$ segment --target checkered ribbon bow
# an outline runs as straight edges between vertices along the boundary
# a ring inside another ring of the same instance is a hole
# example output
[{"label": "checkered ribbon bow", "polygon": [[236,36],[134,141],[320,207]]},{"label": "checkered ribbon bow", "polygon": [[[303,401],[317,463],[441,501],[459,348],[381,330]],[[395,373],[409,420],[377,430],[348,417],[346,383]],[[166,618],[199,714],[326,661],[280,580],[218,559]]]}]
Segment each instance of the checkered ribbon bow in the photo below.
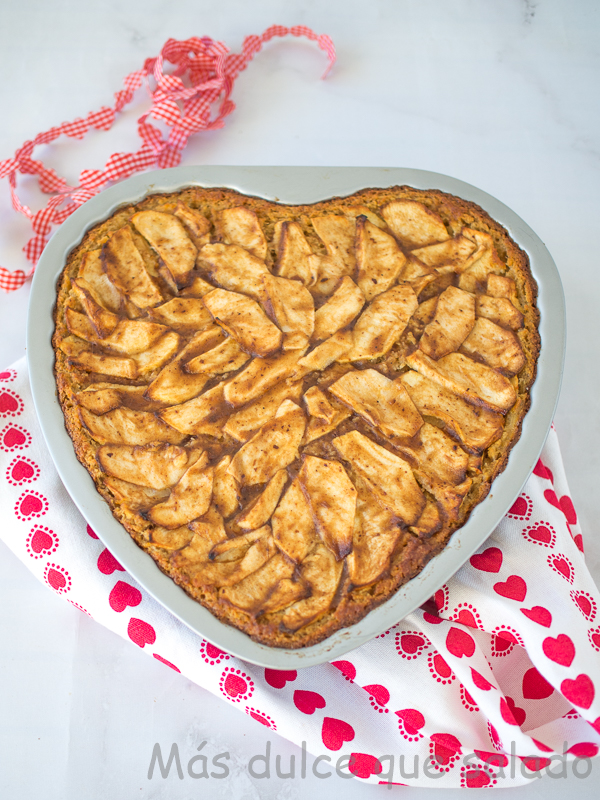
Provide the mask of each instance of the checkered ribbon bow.
[{"label": "checkered ribbon bow", "polygon": [[[52,226],[60,224],[74,211],[108,184],[119,181],[147,168],[168,168],[179,164],[182,151],[191,135],[200,131],[223,127],[225,118],[236,108],[230,97],[235,80],[267,41],[276,36],[303,36],[316,43],[328,55],[329,63],[324,78],[336,59],[334,44],[329,36],[316,34],[306,26],[285,27],[274,25],[259,36],[252,35],[245,38],[241,54],[232,54],[224,43],[205,37],[194,37],[181,41],[169,39],[157,57],[147,59],[141,69],[130,74],[124,79],[124,88],[116,93],[113,107],[105,106],[71,122],[67,122],[41,133],[18,149],[13,158],[0,162],[0,178],[8,177],[13,208],[30,219],[34,234],[23,249],[33,266],[27,273],[20,270],[11,272],[0,266],[0,288],[10,292],[20,288],[34,272],[35,266],[51,234]],[[145,81],[153,104],[136,122],[142,145],[135,153],[112,153],[103,170],[83,170],[79,177],[79,186],[72,187],[52,169],[32,157],[36,145],[49,144],[62,134],[77,139],[83,138],[90,129],[109,130],[115,121],[116,114],[132,101],[136,91]],[[34,213],[20,201],[17,192],[17,173],[39,176],[37,182],[42,192],[52,195],[45,207]],[[149,118],[163,121],[171,130],[165,139],[160,130],[149,122]],[[165,61],[175,66],[169,74],[165,70]]]}]

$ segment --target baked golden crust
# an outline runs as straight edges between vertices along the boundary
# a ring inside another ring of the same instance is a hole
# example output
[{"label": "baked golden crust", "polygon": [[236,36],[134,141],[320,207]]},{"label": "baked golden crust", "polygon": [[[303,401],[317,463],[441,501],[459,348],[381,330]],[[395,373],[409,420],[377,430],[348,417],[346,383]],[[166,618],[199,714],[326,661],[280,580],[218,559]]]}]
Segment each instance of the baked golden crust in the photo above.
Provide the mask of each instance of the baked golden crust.
[{"label": "baked golden crust", "polygon": [[313,644],[361,618],[419,572],[486,495],[519,437],[539,354],[537,291],[525,254],[501,226],[476,205],[442,192],[402,186],[364,191],[306,206],[285,206],[224,189],[189,188],[171,195],[151,195],[137,205],[124,207],[88,231],[70,255],[58,285],[54,339],[58,395],[77,455],[124,528],[184,590],[222,620],[269,646],[296,648]]}]

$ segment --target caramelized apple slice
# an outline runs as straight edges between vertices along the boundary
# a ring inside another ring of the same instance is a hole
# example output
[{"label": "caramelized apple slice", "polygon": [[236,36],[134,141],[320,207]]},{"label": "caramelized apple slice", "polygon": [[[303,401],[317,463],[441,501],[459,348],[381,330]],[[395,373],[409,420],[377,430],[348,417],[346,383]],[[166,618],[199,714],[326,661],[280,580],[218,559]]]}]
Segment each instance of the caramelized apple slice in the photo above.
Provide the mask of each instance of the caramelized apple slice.
[{"label": "caramelized apple slice", "polygon": [[70,356],[69,365],[93,373],[121,378],[132,379],[138,378],[138,370],[134,359],[111,356],[100,353],[84,350],[80,350],[77,355]]},{"label": "caramelized apple slice", "polygon": [[205,245],[200,251],[199,256],[200,263],[205,267],[212,279],[224,289],[236,292],[241,292],[259,301],[264,300],[264,290],[262,280],[262,276],[269,273],[264,261],[258,258],[242,247],[232,244],[222,244],[218,243]]},{"label": "caramelized apple slice", "polygon": [[316,311],[314,319],[314,327],[313,340],[318,341],[328,338],[338,331],[348,326],[360,312],[364,305],[365,299],[362,291],[349,276],[345,276],[329,299]]},{"label": "caramelized apple slice", "polygon": [[267,603],[270,597],[282,580],[291,578],[295,568],[278,552],[260,567],[235,585],[223,588],[220,593],[220,600],[228,603],[252,616],[258,615],[263,605]]},{"label": "caramelized apple slice", "polygon": [[265,525],[257,529],[233,537],[220,542],[212,547],[209,556],[209,560],[220,563],[240,561],[249,550],[252,545],[256,543],[259,539],[270,537],[271,531],[270,526]]},{"label": "caramelized apple slice", "polygon": [[329,387],[329,392],[369,423],[379,428],[387,436],[413,437],[423,424],[423,420],[406,391],[378,371],[373,369],[348,372]]},{"label": "caramelized apple slice", "polygon": [[459,273],[467,267],[467,260],[474,252],[477,246],[475,242],[460,234],[455,237],[442,242],[413,250],[411,255],[416,257],[425,264],[431,267],[439,267],[447,265],[452,265],[455,271]]},{"label": "caramelized apple slice", "polygon": [[281,382],[294,375],[302,350],[293,350],[271,358],[253,359],[244,370],[235,376],[225,387],[224,395],[226,402],[235,407],[239,407],[260,398],[264,393]]},{"label": "caramelized apple slice", "polygon": [[144,377],[154,374],[177,353],[181,340],[177,333],[170,331],[166,334],[147,350],[136,354],[133,357],[136,362],[139,376]]},{"label": "caramelized apple slice", "polygon": [[340,462],[318,458],[314,456],[306,456],[298,478],[312,513],[316,528],[324,543],[340,561],[352,550],[352,536],[356,503],[356,490]]},{"label": "caramelized apple slice", "polygon": [[118,385],[110,383],[98,383],[90,385],[74,396],[79,405],[97,415],[104,414],[117,408],[123,406],[142,411],[153,411],[160,405],[144,396],[147,388],[145,385],[137,386]]},{"label": "caramelized apple slice", "polygon": [[190,208],[179,200],[173,213],[183,224],[190,238],[197,249],[198,250],[210,241],[210,222],[199,210]]},{"label": "caramelized apple slice", "polygon": [[354,587],[366,586],[378,580],[387,572],[392,554],[401,534],[401,529],[397,520],[391,512],[383,508],[365,488],[359,488],[353,538],[352,550],[347,559],[349,577]]},{"label": "caramelized apple slice", "polygon": [[77,279],[84,281],[91,295],[98,304],[111,312],[118,313],[122,310],[123,298],[118,289],[112,284],[103,268],[100,249],[84,253],[79,267]]},{"label": "caramelized apple slice", "polygon": [[102,445],[98,450],[96,456],[100,468],[107,474],[133,484],[158,490],[166,489],[176,484],[187,469],[189,459],[188,454],[184,448],[168,444],[152,444],[144,446],[135,446],[118,444]]},{"label": "caramelized apple slice", "polygon": [[280,497],[288,478],[286,470],[282,469],[276,473],[268,482],[264,490],[245,510],[240,516],[235,519],[237,526],[243,530],[254,530],[259,528],[268,522],[277,506]]},{"label": "caramelized apple slice", "polygon": [[487,233],[468,228],[463,228],[462,235],[469,239],[476,244],[476,249],[467,262],[467,267],[459,277],[459,287],[470,292],[476,292],[485,286],[490,273],[502,274],[505,270],[505,266],[496,253],[492,236]]},{"label": "caramelized apple slice", "polygon": [[223,417],[227,413],[223,397],[224,385],[220,383],[199,396],[178,405],[163,410],[157,414],[162,419],[170,426],[183,434],[196,435],[204,434],[216,436],[220,435],[224,421]]},{"label": "caramelized apple slice", "polygon": [[418,304],[417,298],[412,288],[407,285],[401,285],[392,288],[375,297],[363,312],[354,326],[353,335],[353,348],[344,356],[344,360],[355,361],[363,359],[373,359],[386,354],[402,334],[410,318],[416,309]]},{"label": "caramelized apple slice", "polygon": [[152,522],[167,529],[174,529],[204,515],[208,510],[212,497],[214,468],[208,465],[207,453],[203,453],[195,463],[191,465],[171,491],[169,498],[165,501],[152,507],[147,515]]},{"label": "caramelized apple slice", "polygon": [[240,442],[245,442],[263,425],[274,417],[279,407],[284,400],[289,399],[299,404],[302,391],[302,381],[284,380],[274,386],[249,405],[231,415],[224,426],[223,431]]},{"label": "caramelized apple slice", "polygon": [[166,325],[183,334],[193,333],[204,330],[213,324],[212,317],[200,298],[190,297],[176,297],[161,305],[150,310],[149,317],[156,322]]},{"label": "caramelized apple slice", "polygon": [[319,540],[310,507],[300,486],[299,480],[295,479],[290,485],[273,514],[271,522],[274,539],[278,548],[292,561],[297,564],[301,563],[309,552]]},{"label": "caramelized apple slice", "polygon": [[426,491],[433,496],[441,508],[446,521],[454,524],[460,520],[460,508],[473,483],[472,479],[468,476],[461,484],[455,485],[449,485],[425,473],[417,472],[417,476],[420,483]]},{"label": "caramelized apple slice", "polygon": [[437,214],[431,211],[419,202],[408,200],[401,200],[388,203],[381,210],[382,216],[390,229],[403,246],[411,250],[435,243],[444,241],[450,238],[442,220]]},{"label": "caramelized apple slice", "polygon": [[514,281],[507,277],[493,273],[490,273],[487,278],[487,287],[486,292],[488,296],[508,299],[514,305],[518,304],[518,299],[516,289],[516,285]]},{"label": "caramelized apple slice", "polygon": [[279,469],[284,469],[298,457],[298,448],[302,440],[305,428],[305,417],[302,409],[290,400],[285,400],[279,408],[274,418],[261,427],[257,433],[237,451],[228,470],[240,484],[249,486],[267,482]]},{"label": "caramelized apple slice", "polygon": [[358,216],[356,224],[356,258],[358,269],[358,277],[357,282],[367,301],[371,300],[377,295],[391,288],[401,274],[407,262],[406,257],[399,247],[395,239],[389,234],[363,216]]},{"label": "caramelized apple slice", "polygon": [[225,243],[229,244],[238,245],[249,251],[258,258],[264,260],[267,254],[267,243],[255,212],[250,209],[240,206],[221,210],[218,216],[218,223]]},{"label": "caramelized apple slice", "polygon": [[289,631],[296,631],[313,621],[329,610],[342,576],[343,562],[337,560],[331,551],[322,544],[317,544],[312,551],[301,564],[300,571],[302,579],[308,583],[311,589],[311,596],[295,603],[286,610],[282,618],[282,626]]},{"label": "caramelized apple slice", "polygon": [[101,444],[113,442],[134,445],[142,445],[154,442],[166,442],[178,444],[185,438],[171,427],[160,420],[153,413],[135,410],[124,407],[120,407],[98,417],[82,407],[79,412],[80,418],[84,426],[94,440]]},{"label": "caramelized apple slice", "polygon": [[503,327],[517,330],[523,327],[523,316],[507,298],[498,298],[485,295],[477,295],[477,300],[476,309],[478,317],[483,317]]},{"label": "caramelized apple slice", "polygon": [[152,399],[171,406],[182,403],[199,395],[209,379],[208,375],[189,374],[185,368],[186,362],[218,343],[223,341],[224,335],[221,329],[217,326],[213,326],[207,330],[195,334],[185,347],[180,351],[174,359],[167,364],[149,386],[147,390],[147,396]]},{"label": "caramelized apple slice", "polygon": [[342,265],[343,270],[339,277],[354,274],[356,266],[354,246],[355,228],[355,221],[344,216],[332,214],[318,217],[312,217],[311,222],[315,231],[324,244],[329,257]]},{"label": "caramelized apple slice", "polygon": [[225,455],[217,464],[215,468],[213,480],[213,502],[220,513],[222,517],[226,519],[231,516],[238,510],[240,502],[240,498],[237,481],[227,470],[231,463],[231,455]]},{"label": "caramelized apple slice", "polygon": [[184,284],[195,265],[197,249],[187,234],[186,230],[181,221],[175,215],[152,210],[135,213],[131,219],[132,223],[157,253],[160,259],[178,286]]},{"label": "caramelized apple slice", "polygon": [[303,396],[304,402],[308,412],[311,416],[331,422],[336,415],[336,410],[331,404],[323,392],[316,386],[311,386]]},{"label": "caramelized apple slice", "polygon": [[427,355],[436,360],[452,352],[456,351],[467,337],[475,324],[475,300],[474,296],[455,287],[450,285],[439,297],[434,318],[425,328],[420,344],[420,349]]},{"label": "caramelized apple slice", "polygon": [[102,338],[109,336],[115,329],[119,321],[119,316],[113,313],[108,311],[95,300],[91,291],[91,287],[82,279],[78,279],[72,282],[72,288],[74,296],[78,299],[90,320],[98,336]]},{"label": "caramelized apple slice", "polygon": [[69,331],[75,335],[91,343],[96,344],[121,355],[132,356],[145,352],[167,333],[173,333],[165,326],[143,320],[120,319],[110,335],[103,338],[99,337],[90,319],[84,314],[78,312],[68,306],[65,311],[65,318]]},{"label": "caramelized apple slice", "polygon": [[131,513],[135,513],[146,510],[165,499],[169,494],[169,488],[159,489],[150,488],[131,483],[109,475],[105,475],[104,483],[110,490],[119,505],[127,510]]},{"label": "caramelized apple slice", "polygon": [[408,464],[387,450],[357,431],[352,431],[333,440],[332,444],[344,460],[348,461],[364,481],[370,490],[387,510],[394,514],[407,525],[415,524],[425,505],[425,498],[418,485]]},{"label": "caramelized apple slice", "polygon": [[471,456],[464,451],[458,444],[440,429],[429,423],[425,423],[409,446],[397,446],[398,452],[410,462],[415,463],[419,469],[433,476],[437,476],[441,481],[456,485],[462,483],[465,479]]},{"label": "caramelized apple slice", "polygon": [[105,271],[112,284],[136,306],[143,309],[158,305],[163,299],[162,295],[158,288],[147,272],[144,260],[136,247],[130,227],[123,227],[115,232],[104,246],[102,250],[102,258]]},{"label": "caramelized apple slice", "polygon": [[298,360],[298,375],[305,374],[314,371],[319,371],[324,369],[350,350],[353,344],[353,335],[351,331],[338,331],[313,349],[310,353]]},{"label": "caramelized apple slice", "polygon": [[451,436],[459,440],[468,452],[479,453],[501,436],[503,428],[503,419],[501,414],[490,411],[486,408],[474,406],[441,386],[413,371],[409,371],[396,380],[404,385],[420,413],[426,418],[430,417],[440,422]]},{"label": "caramelized apple slice", "polygon": [[207,376],[225,373],[237,370],[247,362],[249,357],[240,347],[233,337],[229,337],[219,342],[212,348],[188,361],[185,366],[186,371],[193,374],[204,374]]},{"label": "caramelized apple slice", "polygon": [[190,544],[194,534],[187,524],[171,530],[163,527],[154,527],[149,530],[149,539],[150,543],[165,550],[174,551],[180,550]]},{"label": "caramelized apple slice", "polygon": [[298,223],[291,221],[285,221],[281,223],[276,223],[274,244],[277,252],[277,273],[280,277],[290,279],[299,278],[306,287],[312,285],[314,279],[310,259],[312,251]]},{"label": "caramelized apple slice", "polygon": [[259,304],[250,298],[236,292],[216,289],[203,297],[202,301],[217,323],[227,331],[237,341],[241,348],[250,354],[265,358],[279,350],[283,340],[282,332],[270,321]]},{"label": "caramelized apple slice", "polygon": [[315,322],[314,302],[312,296],[303,284],[296,280],[290,280],[268,274],[262,277],[265,290],[269,312],[284,335],[283,346],[285,350],[305,348],[313,333]]},{"label": "caramelized apple slice", "polygon": [[341,409],[335,409],[335,415],[329,422],[322,418],[311,417],[308,422],[303,441],[304,446],[334,430],[346,419],[351,416],[351,411],[347,409],[343,408]]},{"label": "caramelized apple slice", "polygon": [[420,351],[416,351],[405,359],[408,365],[427,378],[437,383],[475,405],[482,405],[493,411],[507,412],[516,402],[516,391],[508,379],[495,370],[458,353],[452,353],[434,362]]},{"label": "caramelized apple slice", "polygon": [[478,318],[468,338],[463,342],[462,349],[469,355],[476,355],[483,359],[491,368],[500,370],[508,376],[516,375],[525,365],[526,359],[518,339],[513,332],[497,325],[493,322],[484,318]]},{"label": "caramelized apple slice", "polygon": [[195,276],[187,287],[178,292],[180,297],[193,297],[200,298],[207,294],[215,289],[215,287],[199,276]]}]

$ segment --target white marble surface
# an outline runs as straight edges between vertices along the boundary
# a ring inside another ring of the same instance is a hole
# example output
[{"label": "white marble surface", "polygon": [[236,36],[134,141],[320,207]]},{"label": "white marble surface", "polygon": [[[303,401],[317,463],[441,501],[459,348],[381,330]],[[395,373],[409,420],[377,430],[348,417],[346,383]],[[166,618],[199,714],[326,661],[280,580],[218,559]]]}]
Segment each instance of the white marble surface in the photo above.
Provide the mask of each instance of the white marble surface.
[{"label": "white marble surface", "polygon": [[[326,57],[304,40],[272,41],[241,76],[233,93],[237,108],[223,130],[195,137],[184,156],[183,164],[305,164],[407,166],[443,172],[475,184],[508,204],[536,230],[555,258],[566,290],[569,336],[564,384],[556,421],[574,499],[583,524],[590,568],[600,582],[600,543],[596,534],[600,508],[597,481],[600,453],[598,341],[600,334],[597,228],[600,169],[599,48],[600,6],[593,0],[508,0],[492,3],[476,0],[373,0],[368,4],[358,0],[264,0],[260,2],[185,0],[167,4],[158,0],[93,3],[88,0],[24,0],[3,5],[0,29],[0,160],[37,132],[109,103],[123,76],[157,53],[166,39],[208,34],[239,50],[244,34],[259,33],[271,24],[305,24],[334,38],[339,60],[327,82],[319,81]],[[324,798],[337,790],[356,798],[381,796],[383,788],[335,778],[257,781],[248,774],[247,762],[269,739],[284,759],[297,748],[111,634],[40,585],[4,546],[0,548],[0,794],[7,797],[60,799],[126,797]],[[236,766],[230,781],[146,780],[153,743],[177,742],[183,748],[205,738],[214,752],[230,750]],[[73,182],[82,168],[101,167],[109,153],[137,146],[133,121],[139,106],[109,133],[40,149],[40,155]],[[7,366],[23,353],[28,289],[0,297],[0,366]],[[26,267],[20,248],[28,234],[27,224],[11,210],[5,181],[0,189],[0,264],[10,269]],[[577,799],[597,796],[600,767],[596,762],[590,779],[543,780],[513,791],[512,798],[558,797],[567,789]]]}]

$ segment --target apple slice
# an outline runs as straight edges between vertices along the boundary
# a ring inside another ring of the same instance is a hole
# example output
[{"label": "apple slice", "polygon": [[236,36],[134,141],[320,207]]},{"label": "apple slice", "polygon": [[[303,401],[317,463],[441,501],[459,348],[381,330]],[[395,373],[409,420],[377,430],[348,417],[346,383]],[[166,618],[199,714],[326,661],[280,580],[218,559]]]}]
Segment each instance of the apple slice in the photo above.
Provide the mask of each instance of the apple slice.
[{"label": "apple slice", "polygon": [[229,381],[224,391],[225,400],[233,407],[240,407],[259,398],[266,392],[294,375],[303,350],[292,350],[276,357],[254,359],[239,373]]},{"label": "apple slice", "polygon": [[400,276],[407,262],[406,256],[400,249],[394,237],[370,221],[364,216],[358,216],[356,224],[356,258],[358,269],[358,275],[357,282],[367,301],[371,300],[377,295],[391,288]]},{"label": "apple slice", "polygon": [[360,316],[353,329],[353,345],[350,351],[345,354],[343,361],[353,361],[376,358],[386,354],[402,334],[410,318],[418,306],[417,296],[412,288],[407,285],[400,285],[392,288],[375,297],[369,304]]},{"label": "apple slice", "polygon": [[116,313],[121,312],[124,302],[124,298],[116,287],[112,284],[103,268],[100,249],[86,252],[83,256],[78,271],[77,280],[83,280],[94,300],[107,310]]},{"label": "apple slice", "polygon": [[301,282],[265,274],[262,278],[265,290],[269,312],[279,328],[284,334],[283,346],[285,350],[305,348],[313,333],[315,322],[314,302],[311,294]]},{"label": "apple slice", "polygon": [[119,443],[131,445],[142,445],[154,442],[167,442],[175,444],[179,444],[185,437],[168,425],[163,422],[153,413],[120,407],[98,416],[83,408],[79,409],[79,416],[85,428],[96,442],[101,444],[110,443]]},{"label": "apple slice", "polygon": [[207,271],[212,279],[224,289],[245,294],[259,301],[263,301],[264,293],[262,276],[270,273],[264,262],[244,248],[234,244],[215,243],[205,245],[199,252],[199,262]]},{"label": "apple slice", "polygon": [[317,278],[313,274],[311,257],[312,251],[298,223],[292,221],[276,222],[275,229],[274,243],[277,253],[277,273],[280,277],[290,279],[300,279],[304,285],[308,287],[312,285]]},{"label": "apple slice", "polygon": [[511,376],[516,375],[525,365],[526,359],[517,336],[511,331],[497,325],[493,322],[484,318],[478,318],[467,339],[463,342],[462,347],[466,354],[480,357],[493,369],[500,370],[506,375]]},{"label": "apple slice", "polygon": [[151,210],[135,213],[130,220],[140,233],[150,244],[178,286],[183,285],[194,267],[198,250],[189,237],[181,220],[172,214]]},{"label": "apple slice", "polygon": [[293,562],[297,564],[301,563],[309,552],[319,540],[310,507],[301,488],[299,480],[297,479],[291,483],[273,514],[271,522],[274,540],[278,548]]},{"label": "apple slice", "polygon": [[433,320],[426,326],[419,345],[421,350],[432,359],[436,360],[458,349],[472,330],[475,323],[475,297],[461,289],[451,286],[440,294]]},{"label": "apple slice", "polygon": [[188,334],[204,330],[213,324],[212,317],[200,297],[175,297],[167,302],[150,310],[149,317],[158,323],[169,326],[179,333]]},{"label": "apple slice", "polygon": [[237,292],[220,289],[216,289],[203,297],[202,301],[216,322],[230,334],[247,353],[264,358],[268,357],[281,348],[283,337],[282,332],[268,318],[258,303],[245,295]]},{"label": "apple slice", "polygon": [[262,493],[244,510],[243,514],[235,519],[235,523],[241,530],[254,530],[259,528],[267,523],[275,510],[284,487],[288,480],[287,470],[283,469],[276,473],[267,483]]},{"label": "apple slice", "polygon": [[264,260],[267,254],[267,243],[255,212],[245,207],[240,206],[221,210],[218,215],[218,226],[222,234],[224,243],[241,246],[258,258]]},{"label": "apple slice", "polygon": [[158,525],[168,529],[174,529],[204,515],[208,510],[212,497],[214,468],[208,465],[208,455],[204,452],[194,464],[190,466],[173,488],[168,499],[152,507],[147,514],[148,519]]},{"label": "apple slice", "polygon": [[158,305],[163,299],[162,294],[148,273],[143,259],[133,239],[130,227],[123,227],[115,232],[104,246],[102,250],[102,258],[105,271],[112,284],[136,306],[140,309],[144,309]]},{"label": "apple slice", "polygon": [[102,446],[98,449],[96,457],[100,468],[109,475],[132,484],[158,490],[167,489],[176,484],[187,469],[189,458],[188,453],[184,448],[168,444],[154,444],[143,446],[119,445],[112,444]]},{"label": "apple slice", "polygon": [[419,202],[408,200],[398,200],[386,204],[381,210],[382,216],[392,232],[404,247],[410,250],[446,240],[450,238],[441,217]]},{"label": "apple slice", "polygon": [[240,502],[240,496],[237,482],[233,476],[227,471],[231,463],[232,458],[231,455],[225,455],[217,464],[215,468],[213,480],[213,502],[223,518],[227,519],[231,516],[238,510]]},{"label": "apple slice", "polygon": [[343,561],[337,561],[332,552],[322,544],[317,544],[312,551],[301,564],[300,573],[303,580],[310,586],[311,596],[295,603],[286,610],[282,618],[282,626],[289,631],[296,631],[313,621],[329,610],[342,577]]},{"label": "apple slice", "polygon": [[338,331],[348,326],[360,312],[364,305],[365,299],[362,291],[349,276],[344,276],[339,285],[331,296],[316,312],[314,318],[314,326],[313,341],[320,341],[328,338]]}]

